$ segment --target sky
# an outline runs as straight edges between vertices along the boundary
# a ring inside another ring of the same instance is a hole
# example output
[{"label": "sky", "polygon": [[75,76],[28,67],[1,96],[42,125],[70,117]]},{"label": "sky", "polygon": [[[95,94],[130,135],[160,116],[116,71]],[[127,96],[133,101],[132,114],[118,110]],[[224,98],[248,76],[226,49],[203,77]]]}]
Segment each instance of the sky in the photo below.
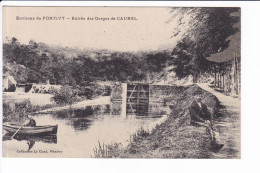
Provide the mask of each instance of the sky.
[{"label": "sky", "polygon": [[[185,27],[179,29],[178,22],[178,17],[173,18],[173,13],[170,13],[171,8],[151,7],[3,7],[3,39],[15,37],[23,44],[28,44],[31,39],[37,42],[42,42],[51,45],[84,48],[105,49],[117,51],[150,51],[168,49],[172,49],[181,38],[183,33],[185,33]],[[119,17],[134,17],[138,20],[117,20]],[[46,20],[49,17],[57,17],[64,17],[66,20]],[[109,20],[87,20],[88,17],[93,18],[109,18]],[[71,20],[73,17],[84,17],[86,20]],[[17,16],[20,18],[34,18],[34,20],[17,20]],[[182,32],[175,36],[172,35],[176,32],[176,27]],[[42,19],[37,21],[37,17]],[[113,16],[116,20],[111,20]]]}]

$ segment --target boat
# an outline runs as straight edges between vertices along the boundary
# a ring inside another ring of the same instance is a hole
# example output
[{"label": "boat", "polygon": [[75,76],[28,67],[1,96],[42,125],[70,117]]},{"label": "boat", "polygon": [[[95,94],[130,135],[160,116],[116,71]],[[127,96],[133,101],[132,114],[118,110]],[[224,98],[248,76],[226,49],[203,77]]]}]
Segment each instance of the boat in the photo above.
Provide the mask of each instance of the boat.
[{"label": "boat", "polygon": [[[31,141],[40,142],[44,143],[57,144],[57,135],[53,134],[55,135],[48,135],[50,134],[42,135],[22,135],[18,134],[13,137],[13,139],[15,139],[19,141],[25,140],[27,141]],[[3,137],[3,141],[12,140],[11,136],[14,134],[8,133],[10,134],[5,134]]]},{"label": "boat", "polygon": [[[53,125],[55,126],[50,125],[44,126],[37,126],[33,127],[25,126],[21,127],[21,125],[17,124],[5,123],[7,124],[3,124],[3,129],[8,133],[12,133],[12,134],[16,133],[16,131],[18,136],[18,134],[21,135],[52,135],[57,134],[58,125]],[[20,130],[17,132],[17,131],[20,127]]]}]

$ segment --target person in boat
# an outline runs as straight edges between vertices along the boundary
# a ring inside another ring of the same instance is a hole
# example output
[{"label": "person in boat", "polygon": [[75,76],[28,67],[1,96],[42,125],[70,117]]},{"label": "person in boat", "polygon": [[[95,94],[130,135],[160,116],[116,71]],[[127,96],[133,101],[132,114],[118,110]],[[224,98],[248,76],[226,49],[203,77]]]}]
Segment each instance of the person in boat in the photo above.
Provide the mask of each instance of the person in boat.
[{"label": "person in boat", "polygon": [[195,94],[195,99],[192,103],[189,109],[191,119],[190,124],[197,127],[205,127],[209,130],[211,141],[210,146],[213,151],[218,151],[225,145],[223,144],[218,144],[216,141],[216,132],[214,131],[213,124],[213,116],[209,111],[207,106],[203,103],[202,102],[202,96],[201,98],[202,92],[200,91],[196,91]]},{"label": "person in boat", "polygon": [[36,127],[36,122],[32,117],[31,115],[28,115],[28,119],[25,125],[27,127]]}]

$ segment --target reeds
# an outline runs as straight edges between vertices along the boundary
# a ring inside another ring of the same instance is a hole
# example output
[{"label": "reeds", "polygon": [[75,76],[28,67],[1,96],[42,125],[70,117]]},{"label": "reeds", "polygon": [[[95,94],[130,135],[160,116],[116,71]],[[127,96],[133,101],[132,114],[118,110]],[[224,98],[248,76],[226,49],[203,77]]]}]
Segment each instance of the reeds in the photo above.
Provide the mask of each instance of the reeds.
[{"label": "reeds", "polygon": [[[98,147],[96,147],[93,149],[94,155],[93,157],[96,158],[116,158],[120,157],[120,154],[124,153],[123,145],[120,143],[115,142],[110,144],[101,144],[98,140]],[[142,139],[143,138],[144,138],[151,134],[150,133],[148,130],[146,130],[142,127],[138,129],[137,132],[136,132],[130,136],[130,144]]]},{"label": "reeds", "polygon": [[142,127],[138,129],[137,132],[136,132],[130,136],[130,143],[132,143],[138,141],[138,140],[148,136],[150,135],[150,132],[147,130],[146,130]]},{"label": "reeds", "polygon": [[98,147],[96,147],[93,149],[94,153],[94,158],[114,158],[119,157],[120,153],[123,151],[122,146],[122,144],[120,143],[116,143],[116,142],[109,144],[104,144],[104,142],[101,146],[101,144],[98,140]]}]

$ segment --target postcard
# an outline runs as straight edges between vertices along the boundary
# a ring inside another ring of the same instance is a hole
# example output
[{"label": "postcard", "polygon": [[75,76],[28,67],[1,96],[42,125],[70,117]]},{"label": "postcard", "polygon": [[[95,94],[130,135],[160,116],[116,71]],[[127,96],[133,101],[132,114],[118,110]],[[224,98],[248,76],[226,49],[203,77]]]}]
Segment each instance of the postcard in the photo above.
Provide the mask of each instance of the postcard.
[{"label": "postcard", "polygon": [[240,159],[241,155],[240,107],[241,75],[241,9],[236,7],[117,7],[5,6],[3,6],[3,79],[2,88],[3,102],[2,149],[3,157],[28,158],[120,158],[215,159]]}]

